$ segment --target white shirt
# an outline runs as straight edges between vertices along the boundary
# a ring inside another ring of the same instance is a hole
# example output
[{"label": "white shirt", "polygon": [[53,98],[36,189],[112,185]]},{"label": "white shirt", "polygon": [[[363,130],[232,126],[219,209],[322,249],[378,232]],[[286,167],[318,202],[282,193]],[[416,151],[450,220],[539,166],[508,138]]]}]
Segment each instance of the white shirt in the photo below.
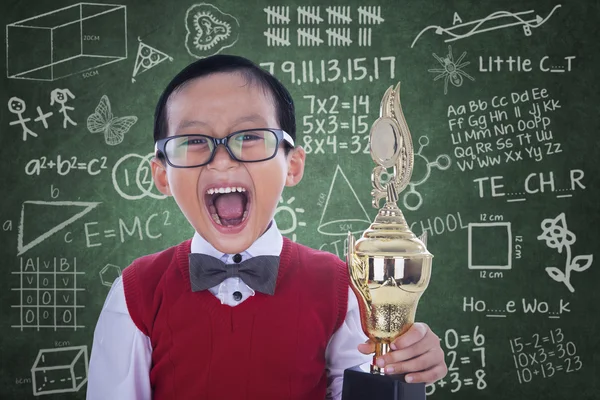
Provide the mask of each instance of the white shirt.
[{"label": "white shirt", "polygon": [[[114,282],[108,294],[95,329],[88,374],[87,399],[92,400],[148,400],[152,398],[149,374],[152,363],[152,350],[150,339],[136,327],[129,314],[125,299],[122,278],[118,277]],[[333,335],[326,349],[325,354],[329,380],[327,399],[341,399],[343,374],[345,369],[371,361],[372,356],[361,354],[356,347],[367,340],[361,328],[358,304],[355,294],[349,288],[347,313],[345,320],[341,326]],[[246,285],[240,278],[228,278],[220,284],[209,289],[224,305],[236,306],[255,294],[254,290]],[[260,255],[280,255],[283,244],[283,238],[273,220],[271,226],[250,248],[240,254],[243,260]],[[227,263],[233,263],[233,255],[221,253],[196,232],[191,243],[191,252],[202,253],[216,257]],[[243,297],[237,302],[232,294],[238,290]],[[228,390],[223,388],[224,394]]]}]

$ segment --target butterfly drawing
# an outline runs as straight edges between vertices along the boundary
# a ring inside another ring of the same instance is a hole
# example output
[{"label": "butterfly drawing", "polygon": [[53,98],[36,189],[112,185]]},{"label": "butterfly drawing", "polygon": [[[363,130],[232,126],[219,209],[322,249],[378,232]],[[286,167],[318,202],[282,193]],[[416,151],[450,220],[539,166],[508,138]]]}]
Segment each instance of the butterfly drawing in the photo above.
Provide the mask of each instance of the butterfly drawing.
[{"label": "butterfly drawing", "polygon": [[103,95],[93,114],[89,115],[87,122],[87,128],[92,133],[97,133],[104,132],[105,142],[109,145],[118,145],[123,141],[125,133],[136,123],[138,119],[136,116],[114,117],[111,110],[110,102],[107,96]]}]

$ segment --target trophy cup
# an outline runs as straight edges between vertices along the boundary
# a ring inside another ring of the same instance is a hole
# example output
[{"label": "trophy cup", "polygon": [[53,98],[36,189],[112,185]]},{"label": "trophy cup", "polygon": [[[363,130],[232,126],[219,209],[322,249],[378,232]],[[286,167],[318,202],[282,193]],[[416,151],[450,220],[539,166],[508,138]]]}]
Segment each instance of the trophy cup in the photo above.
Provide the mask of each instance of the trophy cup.
[{"label": "trophy cup", "polygon": [[[427,251],[426,246],[410,229],[401,211],[396,204],[399,194],[409,183],[413,168],[414,154],[411,136],[401,108],[398,83],[396,87],[391,86],[386,92],[381,102],[380,115],[370,130],[370,148],[372,158],[377,165],[373,170],[371,177],[373,188],[371,192],[373,207],[379,208],[379,201],[385,197],[386,203],[379,211],[374,221],[357,242],[351,233],[348,234],[347,261],[350,277],[350,286],[358,298],[363,332],[375,343],[376,349],[372,364],[365,370],[363,366],[345,370],[342,400],[399,400],[425,400],[425,383],[405,383],[403,374],[387,375],[375,364],[376,358],[388,352],[390,343],[410,328],[414,321],[418,300],[428,285],[431,273],[432,254]],[[393,167],[392,177],[385,185],[381,181],[381,174]]]}]

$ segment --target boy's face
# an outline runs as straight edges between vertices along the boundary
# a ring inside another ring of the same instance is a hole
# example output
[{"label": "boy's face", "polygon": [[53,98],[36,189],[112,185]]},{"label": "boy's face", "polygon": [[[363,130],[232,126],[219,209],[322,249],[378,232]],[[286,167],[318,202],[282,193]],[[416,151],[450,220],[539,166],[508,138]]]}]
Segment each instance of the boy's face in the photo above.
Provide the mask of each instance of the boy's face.
[{"label": "boy's face", "polygon": [[[305,154],[301,146],[294,149],[286,156],[281,143],[275,158],[261,162],[245,163],[233,160],[223,145],[218,146],[214,158],[208,165],[192,168],[174,168],[154,159],[152,163],[152,171],[156,186],[163,193],[172,196],[194,229],[218,250],[229,254],[243,252],[259,237],[263,234],[273,217],[284,186],[293,186],[299,182],[303,174]],[[277,122],[275,107],[269,94],[260,86],[248,83],[240,73],[216,73],[189,82],[180,90],[172,94],[167,104],[168,136],[191,134],[200,134],[221,138],[235,131],[257,128],[280,128]],[[243,188],[242,192],[221,194],[207,193],[210,189],[227,188]],[[215,213],[221,216],[215,219]]]}]

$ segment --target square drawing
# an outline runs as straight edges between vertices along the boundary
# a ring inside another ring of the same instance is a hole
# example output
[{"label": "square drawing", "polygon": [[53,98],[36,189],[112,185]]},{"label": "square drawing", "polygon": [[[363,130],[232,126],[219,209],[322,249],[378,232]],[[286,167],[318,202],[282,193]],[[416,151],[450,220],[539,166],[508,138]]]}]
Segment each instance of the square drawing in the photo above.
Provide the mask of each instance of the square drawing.
[{"label": "square drawing", "polygon": [[512,268],[512,236],[510,222],[492,222],[488,223],[468,223],[468,269],[474,269],[503,270]]}]

